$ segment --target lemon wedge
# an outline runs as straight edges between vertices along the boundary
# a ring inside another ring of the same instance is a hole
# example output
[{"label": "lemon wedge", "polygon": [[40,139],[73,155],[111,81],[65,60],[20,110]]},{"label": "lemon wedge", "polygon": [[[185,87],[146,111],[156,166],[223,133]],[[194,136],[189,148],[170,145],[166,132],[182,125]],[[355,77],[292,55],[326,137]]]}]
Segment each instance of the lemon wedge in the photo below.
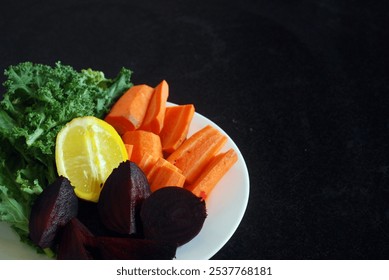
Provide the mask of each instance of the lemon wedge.
[{"label": "lemon wedge", "polygon": [[68,178],[75,189],[75,193],[79,198],[90,201],[97,202],[104,183],[114,168],[118,167],[120,163],[127,160],[128,156],[123,142],[120,136],[112,126],[103,120],[91,116],[87,116],[74,119],[65,125],[58,134],[56,139],[55,158],[58,174]]}]

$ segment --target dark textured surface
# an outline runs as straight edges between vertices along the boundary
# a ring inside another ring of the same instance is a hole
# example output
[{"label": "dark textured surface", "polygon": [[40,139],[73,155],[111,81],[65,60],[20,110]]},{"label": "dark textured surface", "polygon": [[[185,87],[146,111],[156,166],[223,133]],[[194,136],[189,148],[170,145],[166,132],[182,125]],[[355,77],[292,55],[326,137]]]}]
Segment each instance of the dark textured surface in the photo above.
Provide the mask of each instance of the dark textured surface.
[{"label": "dark textured surface", "polygon": [[197,111],[219,124],[233,139],[240,148],[249,168],[251,185],[250,200],[243,221],[230,241],[215,255],[214,259],[389,259],[389,94],[388,71],[389,59],[387,13],[379,1],[270,1],[177,1],[75,1],[5,1],[0,4],[0,69],[25,60],[53,64],[58,59],[79,69],[89,67],[102,70],[109,76],[115,75],[123,65],[134,70],[133,82],[154,85],[165,78],[170,84],[170,101],[177,103],[195,103]]}]

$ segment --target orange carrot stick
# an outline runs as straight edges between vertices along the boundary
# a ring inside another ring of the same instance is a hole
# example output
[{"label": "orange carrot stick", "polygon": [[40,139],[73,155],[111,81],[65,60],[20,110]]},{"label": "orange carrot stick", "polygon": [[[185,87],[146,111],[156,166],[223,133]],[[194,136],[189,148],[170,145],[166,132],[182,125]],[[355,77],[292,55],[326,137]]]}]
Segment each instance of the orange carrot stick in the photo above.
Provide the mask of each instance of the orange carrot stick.
[{"label": "orange carrot stick", "polygon": [[163,128],[160,134],[162,144],[162,148],[164,153],[170,154],[176,150],[183,142],[187,137],[188,132],[195,110],[193,103],[186,105],[182,105],[170,107],[167,107],[166,110]]},{"label": "orange carrot stick", "polygon": [[227,137],[218,130],[211,126],[207,125],[187,139],[180,147],[167,158],[167,160],[179,168],[183,173],[186,178],[186,184],[192,184],[199,175],[203,168],[208,164],[210,159],[223,147],[227,140]]},{"label": "orange carrot stick", "polygon": [[169,88],[167,83],[164,79],[159,85],[157,85],[152,96],[148,106],[145,118],[140,129],[153,132],[158,135],[162,129],[164,122],[166,103],[168,98],[169,92]]},{"label": "orange carrot stick", "polygon": [[205,168],[200,175],[192,185],[188,187],[195,195],[206,199],[217,184],[220,180],[235,163],[238,159],[236,152],[232,148],[226,152],[216,155],[212,160]]},{"label": "orange carrot stick", "polygon": [[138,129],[141,125],[145,117],[149,103],[154,91],[152,87],[145,85],[137,85],[132,87],[123,94],[113,106],[111,110],[104,119],[113,126],[117,130],[120,135],[124,134],[127,131]]},{"label": "orange carrot stick", "polygon": [[146,152],[150,154],[155,158],[159,158],[162,157],[162,148],[159,136],[151,132],[147,131],[139,130],[133,131],[127,131],[122,137],[124,144],[134,145],[132,152],[131,158],[130,160],[138,164],[142,159],[143,156]]},{"label": "orange carrot stick", "polygon": [[157,191],[155,190],[159,189],[163,187],[170,186],[184,187],[183,186],[185,182],[185,176],[181,173],[167,165],[161,165],[156,171],[151,181],[150,182],[150,188],[152,192]]}]

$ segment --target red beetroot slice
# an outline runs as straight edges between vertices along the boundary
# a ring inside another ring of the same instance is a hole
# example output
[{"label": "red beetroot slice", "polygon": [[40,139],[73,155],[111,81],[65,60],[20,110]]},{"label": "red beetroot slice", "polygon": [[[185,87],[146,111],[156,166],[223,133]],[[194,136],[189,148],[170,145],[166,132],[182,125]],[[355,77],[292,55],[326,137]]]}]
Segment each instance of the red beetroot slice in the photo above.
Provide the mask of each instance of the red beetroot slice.
[{"label": "red beetroot slice", "polygon": [[121,234],[136,234],[141,232],[141,224],[139,215],[142,202],[151,194],[150,187],[146,177],[142,170],[133,162],[129,161],[121,163],[118,168],[114,169],[106,181],[100,195],[98,206],[99,214],[102,222],[108,229]]},{"label": "red beetroot slice", "polygon": [[93,237],[91,232],[76,218],[71,219],[63,229],[61,237],[58,248],[57,259],[62,260],[84,260],[93,259],[92,254],[86,249],[87,239]]},{"label": "red beetroot slice", "polygon": [[70,182],[67,178],[60,176],[57,180],[45,188],[35,201],[32,207],[29,222],[29,234],[30,238],[34,243],[42,248],[48,248],[53,246],[58,230],[62,227],[69,221],[77,215],[78,207],[78,201]]},{"label": "red beetroot slice", "polygon": [[96,238],[91,238],[89,244],[94,248],[96,259],[115,260],[165,260],[172,259],[175,257],[177,246],[171,243],[154,241],[153,240],[139,239],[128,237],[94,237]]},{"label": "red beetroot slice", "polygon": [[207,215],[206,210],[205,201],[195,195],[187,189],[179,187],[164,187],[154,192],[143,202],[141,210],[141,218],[143,225],[144,236],[149,239],[175,243],[180,246],[188,242],[196,236],[201,230]]}]

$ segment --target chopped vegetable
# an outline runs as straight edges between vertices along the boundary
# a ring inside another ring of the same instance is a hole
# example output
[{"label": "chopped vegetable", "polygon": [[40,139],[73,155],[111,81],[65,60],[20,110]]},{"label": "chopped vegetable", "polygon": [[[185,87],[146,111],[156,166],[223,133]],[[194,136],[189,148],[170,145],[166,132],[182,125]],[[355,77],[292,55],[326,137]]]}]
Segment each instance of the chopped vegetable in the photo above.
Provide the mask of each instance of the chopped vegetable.
[{"label": "chopped vegetable", "polygon": [[229,149],[227,152],[216,155],[205,168],[200,175],[192,185],[188,187],[195,195],[206,199],[212,190],[220,180],[235,163],[238,160],[236,152],[232,149]]},{"label": "chopped vegetable", "polygon": [[126,92],[120,98],[114,105],[111,110],[105,118],[105,120],[113,126],[117,130],[120,135],[124,134],[127,131],[138,129],[141,125],[146,115],[147,110],[149,103],[154,91],[152,87],[145,85],[137,85],[132,87]]},{"label": "chopped vegetable", "polygon": [[166,104],[169,94],[169,88],[167,83],[164,79],[155,89],[150,101],[145,118],[141,126],[142,130],[150,131],[156,134],[160,133],[163,127],[165,114]]},{"label": "chopped vegetable", "polygon": [[152,192],[154,192],[159,189],[168,186],[172,186],[183,187],[185,182],[185,176],[180,172],[175,169],[174,169],[167,165],[162,165],[156,171],[151,181],[150,182],[150,187]]},{"label": "chopped vegetable", "polygon": [[186,140],[189,129],[195,110],[194,105],[189,104],[187,105],[180,105],[171,107],[167,107],[166,110],[163,128],[160,134],[163,152],[167,154],[171,154]]},{"label": "chopped vegetable", "polygon": [[134,238],[127,236],[123,237],[111,236],[94,236],[89,230],[78,218],[72,218],[64,228],[60,238],[58,249],[57,259],[64,260],[89,260],[94,259],[117,260],[149,260],[153,259],[157,260],[172,259],[175,257],[177,246],[172,243],[143,239]]},{"label": "chopped vegetable", "polygon": [[192,184],[212,157],[223,147],[227,140],[226,136],[218,130],[210,125],[209,124],[195,133],[190,137],[174,152],[167,158],[168,161],[179,168],[183,173],[186,178],[186,183]]},{"label": "chopped vegetable", "polygon": [[67,178],[60,176],[56,181],[43,190],[43,191],[34,202],[29,219],[29,236],[34,243],[36,245],[44,249],[52,247],[58,231],[77,215],[78,209],[78,201],[72,186]]},{"label": "chopped vegetable", "polygon": [[110,230],[120,234],[140,234],[140,226],[139,213],[141,204],[150,194],[150,188],[146,177],[136,164],[129,161],[127,161],[120,164],[118,168],[114,169],[110,176],[108,178],[102,190],[98,203],[98,207],[100,218],[103,224]]},{"label": "chopped vegetable", "polygon": [[7,79],[4,83],[5,91],[0,106],[0,220],[9,222],[24,241],[28,242],[28,220],[32,203],[40,192],[58,176],[55,167],[55,142],[57,134],[64,124],[76,117],[89,115],[103,118],[113,104],[126,90],[132,86],[130,70],[123,68],[115,79],[107,79],[102,72],[89,69],[78,71],[59,62],[53,67],[46,65],[25,62],[8,68],[5,73]]},{"label": "chopped vegetable", "polygon": [[58,247],[57,259],[62,260],[89,260],[94,258],[91,253],[86,247],[88,239],[89,238],[93,237],[93,235],[85,225],[81,223],[78,218],[72,218],[64,227],[62,233],[60,237],[60,241]]},{"label": "chopped vegetable", "polygon": [[147,174],[148,181],[149,181],[151,186],[151,190],[154,191],[162,187],[167,186],[176,186],[183,187],[185,182],[185,176],[183,175],[181,170],[163,158],[159,158],[151,169]]},{"label": "chopped vegetable", "polygon": [[158,241],[171,242],[180,246],[192,240],[200,231],[207,216],[205,204],[203,200],[184,188],[176,187],[164,187],[152,193],[143,203],[141,209],[141,217],[145,238]]},{"label": "chopped vegetable", "polygon": [[153,157],[158,158],[162,157],[162,148],[160,139],[159,135],[157,135],[151,132],[142,130],[137,130],[133,131],[127,131],[122,137],[124,143],[134,146],[131,157],[131,161],[135,162],[135,163],[139,164],[143,156],[146,152],[152,155]]},{"label": "chopped vegetable", "polygon": [[182,171],[177,167],[165,159],[161,157],[159,158],[158,158],[151,170],[146,174],[148,178],[149,181],[152,181],[155,173],[161,166],[166,166],[169,168],[182,174]]}]

